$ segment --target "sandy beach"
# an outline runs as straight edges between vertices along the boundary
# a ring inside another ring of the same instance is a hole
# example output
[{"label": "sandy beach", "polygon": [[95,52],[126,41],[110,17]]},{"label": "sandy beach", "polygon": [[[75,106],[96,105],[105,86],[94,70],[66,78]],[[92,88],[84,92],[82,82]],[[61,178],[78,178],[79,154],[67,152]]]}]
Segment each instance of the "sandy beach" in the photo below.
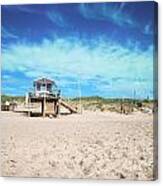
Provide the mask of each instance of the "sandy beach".
[{"label": "sandy beach", "polygon": [[0,117],[1,137],[1,162],[2,176],[42,177],[73,178],[84,178],[107,179],[124,179],[147,180],[153,180],[153,118],[152,114],[145,114],[140,112],[136,112],[129,115],[125,115],[111,112],[92,112],[88,111],[81,114],[63,115],[55,119],[36,117],[28,117],[20,113],[8,112],[2,112]]}]

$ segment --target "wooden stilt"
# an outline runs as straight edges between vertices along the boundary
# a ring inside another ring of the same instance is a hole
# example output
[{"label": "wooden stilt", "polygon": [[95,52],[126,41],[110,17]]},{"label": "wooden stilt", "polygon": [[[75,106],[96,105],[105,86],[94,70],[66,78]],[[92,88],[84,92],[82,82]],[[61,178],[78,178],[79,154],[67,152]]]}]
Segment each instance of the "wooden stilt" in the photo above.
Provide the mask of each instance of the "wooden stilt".
[{"label": "wooden stilt", "polygon": [[46,97],[44,95],[42,105],[42,116],[45,117],[46,115]]},{"label": "wooden stilt", "polygon": [[31,115],[31,112],[29,110],[28,112],[28,117],[32,116]]},{"label": "wooden stilt", "polygon": [[54,116],[57,117],[57,101],[54,101]]},{"label": "wooden stilt", "polygon": [[31,115],[30,110],[30,104],[31,102],[29,97],[28,99],[28,117],[32,116]]},{"label": "wooden stilt", "polygon": [[58,101],[57,104],[57,115],[60,115],[60,105]]}]

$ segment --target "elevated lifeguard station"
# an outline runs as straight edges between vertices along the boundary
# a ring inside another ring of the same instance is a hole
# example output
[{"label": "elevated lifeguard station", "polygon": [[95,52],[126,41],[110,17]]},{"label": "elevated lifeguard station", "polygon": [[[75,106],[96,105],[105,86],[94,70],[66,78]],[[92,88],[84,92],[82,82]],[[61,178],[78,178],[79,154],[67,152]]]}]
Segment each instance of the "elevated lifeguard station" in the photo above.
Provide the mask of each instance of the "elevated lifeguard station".
[{"label": "elevated lifeguard station", "polygon": [[41,107],[41,114],[44,118],[47,115],[52,115],[56,117],[60,112],[60,106],[62,106],[69,110],[71,114],[72,113],[77,113],[77,109],[72,108],[72,107],[65,102],[60,96],[61,91],[58,88],[54,81],[51,80],[46,78],[40,78],[42,79],[35,80],[33,84],[33,88],[34,88],[33,92],[29,92],[28,95],[28,103],[29,105],[33,104],[38,105]]}]

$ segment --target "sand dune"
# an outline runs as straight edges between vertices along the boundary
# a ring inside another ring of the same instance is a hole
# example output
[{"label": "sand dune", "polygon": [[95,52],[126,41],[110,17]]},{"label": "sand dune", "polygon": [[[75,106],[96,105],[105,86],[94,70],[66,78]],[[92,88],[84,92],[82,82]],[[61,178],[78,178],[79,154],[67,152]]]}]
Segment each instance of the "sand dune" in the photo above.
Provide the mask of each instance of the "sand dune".
[{"label": "sand dune", "polygon": [[85,178],[108,179],[120,179],[153,180],[153,124],[152,122],[153,116],[149,114],[145,114],[137,112],[130,115],[122,115],[117,113],[105,112],[86,112],[81,115],[77,114],[62,116],[56,119],[27,117],[21,114],[9,112],[2,112],[0,117],[1,135],[1,160],[2,176],[44,177]]}]

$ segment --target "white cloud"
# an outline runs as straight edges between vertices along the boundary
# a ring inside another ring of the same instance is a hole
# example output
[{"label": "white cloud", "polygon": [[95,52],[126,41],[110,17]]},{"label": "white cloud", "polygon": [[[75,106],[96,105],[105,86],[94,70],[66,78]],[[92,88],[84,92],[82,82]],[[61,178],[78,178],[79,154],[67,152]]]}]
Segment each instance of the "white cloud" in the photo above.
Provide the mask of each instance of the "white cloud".
[{"label": "white cloud", "polygon": [[127,25],[133,27],[137,26],[137,24],[135,20],[133,20],[132,16],[125,13],[124,9],[126,4],[123,1],[123,3],[108,5],[107,3],[97,4],[91,5],[93,4],[85,4],[83,3],[79,5],[79,10],[82,16],[87,19],[98,20],[106,21],[110,21],[119,26],[122,26]]},{"label": "white cloud", "polygon": [[[3,51],[2,56],[2,70],[10,72],[21,72],[26,76],[34,79],[40,76],[45,76],[53,78],[57,78],[60,85],[62,85],[62,79],[64,79],[63,84],[69,86],[69,82],[71,85],[71,78],[77,81],[80,79],[83,84],[88,81],[92,78],[100,77],[105,82],[111,83],[110,86],[106,86],[105,83],[101,84],[95,82],[94,86],[100,86],[102,91],[106,91],[106,87],[113,89],[108,91],[120,91],[124,90],[132,91],[136,87],[139,89],[145,90],[147,92],[152,90],[153,84],[153,46],[149,47],[145,52],[137,48],[138,47],[130,49],[124,46],[102,39],[97,40],[93,40],[87,44],[76,38],[69,38],[61,39],[57,38],[52,41],[48,40],[44,40],[41,44],[35,44],[21,43],[13,44],[8,48]],[[117,77],[121,77],[121,81],[113,81]],[[70,78],[70,81],[64,82],[66,78]]]}]

